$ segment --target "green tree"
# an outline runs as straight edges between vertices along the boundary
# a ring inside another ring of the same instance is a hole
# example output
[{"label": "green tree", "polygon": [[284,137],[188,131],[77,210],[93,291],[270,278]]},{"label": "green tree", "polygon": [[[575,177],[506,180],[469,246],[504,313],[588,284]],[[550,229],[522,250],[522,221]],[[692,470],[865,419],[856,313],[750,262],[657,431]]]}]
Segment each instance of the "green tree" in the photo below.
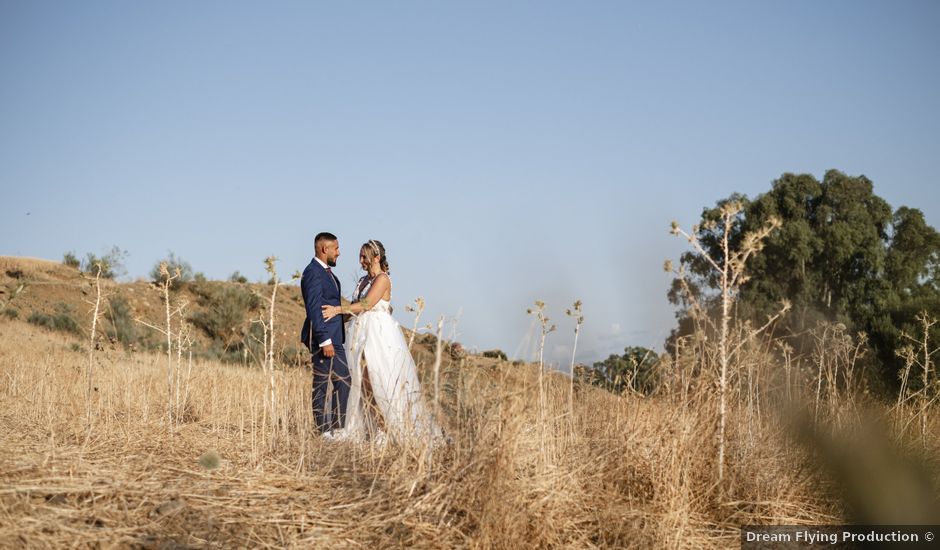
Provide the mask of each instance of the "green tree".
[{"label": "green tree", "polygon": [[[742,235],[757,228],[774,216],[782,221],[781,228],[769,237],[761,254],[754,256],[749,264],[750,279],[740,287],[737,315],[759,322],[777,310],[782,299],[791,301],[792,311],[779,325],[778,334],[794,335],[794,343],[799,347],[798,335],[822,320],[843,322],[851,331],[865,331],[888,380],[892,381],[901,364],[894,351],[900,347],[900,331],[914,329],[916,313],[926,308],[934,317],[940,312],[940,268],[940,235],[925,222],[921,211],[903,206],[893,213],[889,204],[874,193],[872,181],[863,176],[852,177],[832,169],[819,181],[810,174],[784,174],[772,184],[772,189],[750,201],[736,194],[719,202],[715,208],[705,209],[696,231],[709,257],[721,262],[720,234],[714,224],[722,205],[732,200],[742,200],[746,206],[728,237],[734,248],[740,247]],[[692,250],[681,257],[692,291],[711,307],[717,283],[705,257]],[[669,350],[676,337],[690,332],[693,328],[679,282],[675,280],[668,296],[678,307],[679,324],[667,343]]]},{"label": "green tree", "polygon": [[655,352],[647,348],[634,346],[625,348],[623,355],[611,355],[605,360],[593,364],[592,372],[587,373],[587,380],[594,384],[605,388],[615,393],[621,393],[628,389],[647,394],[652,393],[658,385],[658,374],[656,368],[659,358]]}]

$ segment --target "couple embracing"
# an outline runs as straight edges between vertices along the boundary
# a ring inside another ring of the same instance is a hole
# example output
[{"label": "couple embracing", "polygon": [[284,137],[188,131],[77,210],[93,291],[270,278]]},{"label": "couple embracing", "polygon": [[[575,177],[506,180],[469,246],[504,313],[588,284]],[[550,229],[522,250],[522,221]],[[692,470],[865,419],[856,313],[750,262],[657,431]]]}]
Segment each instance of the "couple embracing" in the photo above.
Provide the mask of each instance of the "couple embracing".
[{"label": "couple embracing", "polygon": [[399,325],[391,315],[391,282],[385,248],[379,240],[368,240],[359,250],[359,264],[366,273],[359,280],[349,303],[343,304],[340,280],[331,272],[340,254],[339,241],[335,235],[323,232],[315,237],[315,256],[303,273],[301,288],[307,315],[300,336],[311,352],[313,367],[312,407],[316,427],[324,438],[383,443],[388,439],[437,439],[441,432],[424,407],[415,365]]}]

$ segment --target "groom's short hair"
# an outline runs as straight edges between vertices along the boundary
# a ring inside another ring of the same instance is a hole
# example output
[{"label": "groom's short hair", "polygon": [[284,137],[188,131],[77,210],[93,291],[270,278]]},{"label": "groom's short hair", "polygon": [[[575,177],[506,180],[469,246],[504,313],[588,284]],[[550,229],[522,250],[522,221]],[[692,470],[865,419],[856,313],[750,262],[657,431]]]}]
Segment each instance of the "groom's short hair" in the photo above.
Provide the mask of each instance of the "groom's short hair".
[{"label": "groom's short hair", "polygon": [[321,242],[330,241],[338,241],[337,237],[333,234],[328,232],[321,232],[316,235],[315,240],[315,246],[319,246]]}]

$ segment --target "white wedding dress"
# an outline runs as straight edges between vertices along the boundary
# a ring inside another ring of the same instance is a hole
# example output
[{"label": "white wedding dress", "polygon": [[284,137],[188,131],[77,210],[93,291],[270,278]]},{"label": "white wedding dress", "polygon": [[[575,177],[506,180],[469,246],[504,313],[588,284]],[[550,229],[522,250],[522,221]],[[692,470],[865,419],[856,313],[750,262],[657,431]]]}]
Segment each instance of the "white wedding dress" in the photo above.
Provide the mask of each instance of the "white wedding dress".
[{"label": "white wedding dress", "polygon": [[[383,433],[394,439],[425,439],[431,442],[441,437],[441,430],[432,419],[423,401],[415,364],[398,322],[392,317],[390,303],[382,298],[371,309],[351,318],[346,325],[346,351],[351,383],[344,429],[346,438],[353,440],[384,439]],[[372,283],[364,277],[358,286],[352,302],[358,302],[367,295]]]}]

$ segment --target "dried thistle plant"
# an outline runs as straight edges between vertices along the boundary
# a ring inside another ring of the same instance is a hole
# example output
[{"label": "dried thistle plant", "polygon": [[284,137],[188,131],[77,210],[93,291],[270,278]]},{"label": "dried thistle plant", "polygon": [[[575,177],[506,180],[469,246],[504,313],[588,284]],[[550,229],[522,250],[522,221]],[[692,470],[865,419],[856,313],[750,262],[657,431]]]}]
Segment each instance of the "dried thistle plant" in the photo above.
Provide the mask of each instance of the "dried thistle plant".
[{"label": "dried thistle plant", "polygon": [[270,415],[272,426],[270,442],[272,449],[275,445],[278,428],[278,396],[274,354],[275,344],[275,310],[277,291],[280,284],[276,267],[277,257],[269,256],[264,261],[266,270],[270,277],[272,289],[270,297],[264,297],[269,303],[268,319],[261,319],[264,337],[264,358],[262,362],[263,371],[268,379],[268,389],[264,400],[266,404],[265,419]]},{"label": "dried thistle plant", "polygon": [[[901,373],[901,385],[896,408],[900,408],[911,400],[917,401],[907,422],[919,421],[922,442],[926,450],[928,435],[928,412],[940,397],[938,389],[940,383],[937,379],[935,365],[932,357],[940,350],[940,346],[932,349],[929,336],[930,330],[937,322],[925,309],[917,315],[916,319],[920,324],[920,335],[914,336],[902,331],[901,337],[909,343],[896,351],[897,355],[905,360],[905,366]],[[913,367],[917,367],[920,371],[920,388],[916,391],[910,391],[910,373]]]},{"label": "dried thistle plant", "polygon": [[546,396],[545,392],[544,371],[544,348],[547,335],[556,330],[556,325],[552,324],[550,319],[545,314],[545,303],[540,300],[535,300],[535,309],[531,308],[526,310],[529,315],[535,315],[540,325],[541,330],[539,348],[539,370],[538,374],[539,390],[539,413],[540,447],[541,451],[540,456],[544,462],[546,458],[545,444]]},{"label": "dried thistle plant", "polygon": [[91,403],[94,386],[95,354],[97,346],[97,329],[98,321],[101,315],[101,284],[102,262],[96,262],[94,266],[95,272],[95,276],[93,284],[95,291],[95,301],[85,300],[92,308],[90,312],[92,319],[89,337],[89,352],[88,363],[86,373],[86,406],[87,420],[90,426],[93,417],[91,411]]},{"label": "dried thistle plant", "polygon": [[[781,226],[781,221],[775,217],[771,218],[762,226],[755,231],[744,235],[740,247],[735,249],[729,240],[735,222],[745,205],[740,201],[729,201],[720,207],[720,221],[711,220],[703,226],[709,230],[721,229],[720,244],[721,258],[715,259],[709,254],[697,237],[699,226],[693,226],[691,232],[685,232],[675,220],[671,224],[671,234],[685,238],[717,274],[721,311],[718,326],[706,316],[698,298],[691,290],[681,269],[677,273],[693,314],[716,328],[719,339],[717,350],[719,366],[719,436],[718,480],[724,479],[724,472],[726,445],[727,401],[730,360],[732,352],[729,329],[732,307],[740,287],[748,279],[745,270],[747,260],[762,249],[765,241],[773,231]],[[771,318],[765,326],[751,333],[751,337],[765,329],[780,315],[789,309],[789,304],[784,302],[781,312]],[[672,270],[672,262],[667,262],[663,269]]]},{"label": "dried thistle plant", "polygon": [[[174,334],[172,321],[174,317],[180,318],[180,331],[183,331],[183,319],[186,302],[179,302],[175,308],[171,309],[170,289],[174,281],[180,278],[182,274],[180,267],[176,267],[172,274],[166,261],[160,263],[158,270],[160,275],[159,288],[162,292],[162,296],[165,306],[165,323],[162,328],[135,317],[135,321],[165,335],[167,347],[166,351],[167,357],[167,427],[171,432],[176,418],[174,411],[174,382],[173,339]],[[178,338],[181,343],[182,338]]]},{"label": "dried thistle plant", "polygon": [[576,325],[574,331],[575,335],[572,350],[570,369],[569,408],[572,421],[574,416],[574,391],[575,369],[575,358],[580,331],[584,321],[584,317],[582,311],[582,304],[581,300],[576,300],[570,309],[566,309],[566,315],[575,319]]},{"label": "dried thistle plant", "polygon": [[413,328],[409,339],[408,346],[409,352],[412,348],[413,342],[418,329],[418,325],[420,317],[425,308],[425,302],[423,297],[419,297],[414,300],[415,304],[414,306],[409,305],[405,306],[406,311],[413,313],[415,315]]}]

